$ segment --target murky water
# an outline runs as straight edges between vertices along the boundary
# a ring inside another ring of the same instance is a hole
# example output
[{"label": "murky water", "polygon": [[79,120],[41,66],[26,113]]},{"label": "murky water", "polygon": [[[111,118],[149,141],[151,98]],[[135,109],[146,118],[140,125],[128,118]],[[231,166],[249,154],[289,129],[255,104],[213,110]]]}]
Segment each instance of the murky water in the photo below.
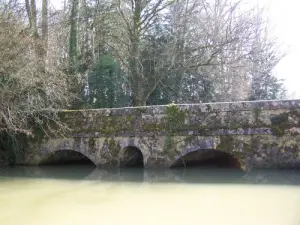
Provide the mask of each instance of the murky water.
[{"label": "murky water", "polygon": [[161,224],[168,225],[209,225],[214,224],[222,225],[226,224],[235,225],[300,225],[300,171],[254,171],[248,174],[233,170],[207,170],[147,171],[139,170],[107,171],[85,166],[75,167],[61,167],[25,168],[18,167],[0,170],[0,225],[82,225],[96,224],[107,225],[157,225]]}]

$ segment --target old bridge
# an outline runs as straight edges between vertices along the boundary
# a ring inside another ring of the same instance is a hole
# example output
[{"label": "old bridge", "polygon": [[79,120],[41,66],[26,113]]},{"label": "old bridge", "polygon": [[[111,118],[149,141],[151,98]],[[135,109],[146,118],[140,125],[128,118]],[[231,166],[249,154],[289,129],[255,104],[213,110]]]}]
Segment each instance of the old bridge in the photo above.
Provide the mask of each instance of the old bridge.
[{"label": "old bridge", "polygon": [[141,166],[146,168],[171,167],[183,165],[191,165],[195,163],[213,161],[217,163],[249,169],[255,167],[298,167],[300,163],[300,100],[282,100],[278,101],[262,101],[200,104],[190,104],[141,107],[63,111],[59,112],[59,116],[69,127],[72,131],[67,134],[30,143],[22,162],[31,165],[37,165],[45,163],[56,154],[75,152],[86,157],[96,165],[106,167],[133,166]]}]

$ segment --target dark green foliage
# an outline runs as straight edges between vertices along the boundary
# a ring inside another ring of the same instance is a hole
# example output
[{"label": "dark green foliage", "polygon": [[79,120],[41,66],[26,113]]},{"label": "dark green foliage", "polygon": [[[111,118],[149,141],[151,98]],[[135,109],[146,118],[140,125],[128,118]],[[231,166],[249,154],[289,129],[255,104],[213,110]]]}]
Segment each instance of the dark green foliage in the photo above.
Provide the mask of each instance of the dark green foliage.
[{"label": "dark green foliage", "polygon": [[252,100],[266,100],[279,99],[284,98],[285,94],[285,89],[282,80],[280,80],[274,76],[270,74],[261,74],[260,76],[254,77],[253,82],[251,88],[251,95],[249,99]]},{"label": "dark green foliage", "polygon": [[270,47],[266,49],[261,48],[259,44],[257,48],[258,49],[254,49],[260,53],[255,53],[255,51],[249,55],[249,59],[253,66],[251,72],[251,91],[249,99],[252,100],[264,100],[281,99],[285,97],[286,91],[282,80],[278,79],[274,74],[273,71],[275,67],[281,59],[282,55],[278,53]]},{"label": "dark green foliage", "polygon": [[185,76],[183,77],[182,82],[182,91],[180,97],[182,100],[182,102],[189,103],[210,102],[214,102],[217,96],[215,91],[214,84],[213,80],[207,74],[196,71],[187,71]]},{"label": "dark green foliage", "polygon": [[24,152],[24,148],[26,145],[26,135],[25,135],[21,133],[11,132],[1,131],[0,134],[0,166],[3,165],[12,165],[16,163],[17,158],[21,158],[22,157]]},{"label": "dark green foliage", "polygon": [[161,84],[157,86],[151,94],[148,99],[146,103],[148,105],[165,105],[170,103],[173,101],[173,97],[175,93],[174,92],[170,86],[168,85],[169,81],[168,79],[164,79]]},{"label": "dark green foliage", "polygon": [[[274,116],[270,118],[271,122],[271,129],[274,135],[279,136],[283,136],[285,133],[285,129],[290,128],[296,125],[297,124],[289,122],[289,118],[291,118],[291,120],[299,120],[300,116],[300,115],[299,111],[295,110],[293,110],[288,112],[287,112]],[[299,125],[299,121],[298,123],[297,125]]]},{"label": "dark green foliage", "polygon": [[93,108],[102,108],[123,107],[129,105],[129,97],[125,90],[126,84],[126,80],[118,64],[112,56],[108,55],[102,55],[92,69],[88,77],[88,101],[89,105]]}]

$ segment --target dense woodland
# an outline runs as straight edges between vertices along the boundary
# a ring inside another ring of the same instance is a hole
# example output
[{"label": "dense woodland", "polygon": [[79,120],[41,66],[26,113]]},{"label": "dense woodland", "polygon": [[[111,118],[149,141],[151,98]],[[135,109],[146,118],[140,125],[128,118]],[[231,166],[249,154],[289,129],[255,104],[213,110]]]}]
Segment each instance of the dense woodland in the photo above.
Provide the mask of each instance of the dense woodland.
[{"label": "dense woodland", "polygon": [[49,123],[56,123],[58,128],[65,129],[58,119],[55,110],[63,108],[94,108],[115,107],[177,103],[191,103],[225,101],[272,99],[284,98],[286,92],[281,81],[273,75],[273,69],[284,55],[279,51],[277,39],[269,35],[268,22],[264,14],[264,10],[258,6],[250,7],[242,1],[228,0],[65,0],[62,9],[55,9],[49,0],[0,0],[0,150],[0,159],[9,152],[10,157],[15,157],[21,148],[17,147],[20,136],[31,134],[34,129],[39,129],[50,135]]}]

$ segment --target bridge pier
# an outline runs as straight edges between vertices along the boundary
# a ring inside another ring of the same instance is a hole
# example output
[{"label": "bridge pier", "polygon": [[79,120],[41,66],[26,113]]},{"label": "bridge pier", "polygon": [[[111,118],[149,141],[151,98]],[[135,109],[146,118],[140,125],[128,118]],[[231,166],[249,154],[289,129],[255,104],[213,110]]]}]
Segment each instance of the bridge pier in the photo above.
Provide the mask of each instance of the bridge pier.
[{"label": "bridge pier", "polygon": [[159,157],[151,156],[153,157],[149,157],[145,163],[144,168],[149,169],[165,169],[169,168],[169,161],[166,156],[165,158],[163,157]]}]

